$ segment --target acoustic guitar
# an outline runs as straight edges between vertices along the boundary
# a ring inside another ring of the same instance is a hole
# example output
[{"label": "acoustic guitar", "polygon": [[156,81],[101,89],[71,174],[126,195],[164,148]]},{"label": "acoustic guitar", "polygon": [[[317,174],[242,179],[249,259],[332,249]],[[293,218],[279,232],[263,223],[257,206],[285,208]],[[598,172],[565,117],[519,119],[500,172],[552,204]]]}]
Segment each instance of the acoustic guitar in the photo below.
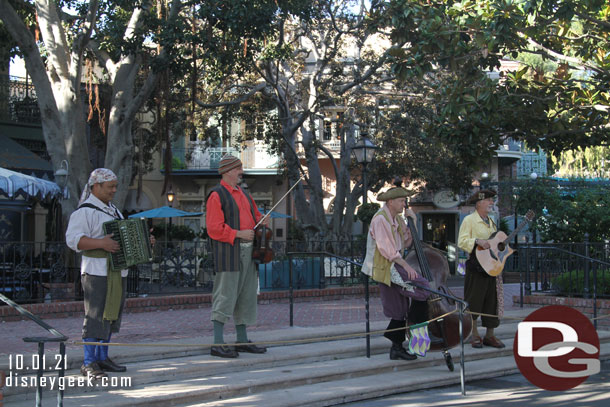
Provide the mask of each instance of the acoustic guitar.
[{"label": "acoustic guitar", "polygon": [[535,215],[533,211],[529,210],[526,214],[524,219],[514,230],[508,237],[503,231],[498,231],[493,234],[488,241],[490,245],[490,249],[485,249],[477,245],[475,252],[477,260],[483,269],[491,276],[496,277],[502,272],[507,259],[514,251],[508,244],[520,230],[524,228],[528,223],[532,221]]}]

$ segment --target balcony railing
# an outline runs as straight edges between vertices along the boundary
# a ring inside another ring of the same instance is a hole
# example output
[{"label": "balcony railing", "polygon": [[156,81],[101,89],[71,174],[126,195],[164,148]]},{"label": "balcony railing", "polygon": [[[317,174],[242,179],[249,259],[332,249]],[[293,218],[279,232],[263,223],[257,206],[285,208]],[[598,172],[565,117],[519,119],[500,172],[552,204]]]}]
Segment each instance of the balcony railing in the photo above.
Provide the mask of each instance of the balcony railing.
[{"label": "balcony railing", "polygon": [[239,150],[233,147],[207,147],[203,144],[186,148],[176,148],[172,149],[173,161],[174,169],[199,170],[209,170],[217,169],[222,156],[228,153],[240,158],[243,163],[244,169],[277,169],[279,160],[277,156],[273,156],[267,152],[266,147],[259,145],[251,145]]},{"label": "balcony railing", "polygon": [[20,123],[37,124],[41,122],[40,113],[37,101],[36,91],[32,83],[23,78],[5,75],[0,75],[0,120]]}]

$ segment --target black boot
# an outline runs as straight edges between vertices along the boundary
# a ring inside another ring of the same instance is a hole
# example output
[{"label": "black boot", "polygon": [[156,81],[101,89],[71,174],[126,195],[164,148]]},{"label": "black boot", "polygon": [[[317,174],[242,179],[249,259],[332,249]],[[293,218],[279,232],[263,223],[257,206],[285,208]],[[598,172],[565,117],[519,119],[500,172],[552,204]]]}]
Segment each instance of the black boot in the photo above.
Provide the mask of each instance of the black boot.
[{"label": "black boot", "polygon": [[406,328],[406,321],[400,320],[391,319],[388,326],[387,326],[386,330],[392,330],[396,329],[395,331],[389,332],[384,332],[384,336],[388,339],[393,343],[401,344],[405,341],[406,337],[406,330],[404,329],[401,330],[396,328]]},{"label": "black boot", "polygon": [[422,323],[428,321],[428,305],[427,301],[418,301],[412,300],[411,305],[409,309],[408,316],[409,323],[412,325]]},{"label": "black boot", "polygon": [[389,356],[391,360],[400,360],[398,359],[407,360],[413,360],[417,359],[417,356],[406,351],[402,345],[398,343],[393,343],[390,351],[390,355]]}]

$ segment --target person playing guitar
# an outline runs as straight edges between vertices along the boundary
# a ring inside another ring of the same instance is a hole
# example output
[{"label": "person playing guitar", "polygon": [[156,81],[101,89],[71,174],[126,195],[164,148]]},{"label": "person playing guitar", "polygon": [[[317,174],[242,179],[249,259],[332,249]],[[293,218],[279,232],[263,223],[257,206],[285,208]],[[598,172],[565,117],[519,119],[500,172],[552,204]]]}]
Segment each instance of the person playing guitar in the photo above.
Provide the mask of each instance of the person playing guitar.
[{"label": "person playing guitar", "polygon": [[[492,190],[479,190],[467,200],[466,204],[475,205],[475,211],[464,218],[460,226],[458,240],[458,246],[463,250],[471,254],[466,264],[466,272],[464,284],[464,298],[469,304],[470,311],[477,313],[496,315],[502,315],[503,301],[498,298],[502,293],[502,283],[501,278],[492,276],[485,272],[479,263],[474,253],[477,247],[487,249],[491,247],[488,239],[497,230],[497,226],[489,215],[494,205],[494,199],[496,192]],[[472,340],[471,345],[475,348],[482,348],[484,345],[499,348],[506,347],[494,334],[494,330],[499,324],[499,319],[495,317],[481,316],[482,324],[487,329],[484,339],[479,335],[477,324],[477,315],[473,314]]]}]

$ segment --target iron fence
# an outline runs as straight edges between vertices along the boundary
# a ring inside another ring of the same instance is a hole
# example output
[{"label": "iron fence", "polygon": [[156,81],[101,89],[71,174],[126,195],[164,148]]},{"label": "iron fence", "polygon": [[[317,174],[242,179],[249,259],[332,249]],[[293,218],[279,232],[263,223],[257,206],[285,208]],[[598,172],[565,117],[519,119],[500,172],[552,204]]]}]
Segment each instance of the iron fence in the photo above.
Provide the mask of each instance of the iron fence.
[{"label": "iron fence", "polygon": [[40,112],[37,101],[36,91],[32,83],[25,78],[21,78],[5,75],[0,75],[0,104],[0,120],[31,124],[40,124]]},{"label": "iron fence", "polygon": [[[81,300],[80,265],[81,256],[68,248],[64,242],[0,242],[0,292],[19,303],[33,303]],[[130,268],[127,280],[127,294],[131,297],[188,293],[210,293],[213,287],[214,267],[210,246],[207,240],[158,242],[153,251],[153,261]],[[357,284],[359,276],[353,265],[338,258],[323,256],[290,260],[287,253],[297,251],[302,252],[329,251],[361,263],[364,256],[364,241],[334,242],[308,241],[273,241],[274,260],[258,266],[260,290],[288,290],[290,265],[292,261],[295,288],[323,288],[329,286]]]},{"label": "iron fence", "polygon": [[505,266],[505,271],[519,272],[524,294],[528,295],[534,292],[547,292],[570,297],[579,296],[586,298],[610,298],[610,242],[594,243],[585,241],[576,243],[520,244],[515,247],[518,251],[509,257]]},{"label": "iron fence", "polygon": [[[549,292],[567,296],[610,297],[610,243],[581,243],[523,244],[516,246],[517,252],[508,258],[504,271],[518,271],[525,295],[535,292]],[[80,281],[80,256],[67,248],[64,242],[0,242],[0,292],[19,303],[34,303],[83,299]],[[360,239],[349,241],[273,241],[274,260],[258,266],[260,289],[264,291],[271,290],[285,290],[289,288],[289,273],[292,264],[292,284],[295,289],[320,288],[361,284],[359,271],[352,262],[362,263],[365,253],[365,241]],[[213,288],[214,265],[208,240],[196,240],[191,242],[183,241],[158,242],[154,249],[154,257],[152,262],[133,267],[129,270],[127,290],[129,296],[167,295],[192,292],[209,293]],[[322,252],[333,253],[333,256],[289,256],[291,252],[307,253]]]}]

